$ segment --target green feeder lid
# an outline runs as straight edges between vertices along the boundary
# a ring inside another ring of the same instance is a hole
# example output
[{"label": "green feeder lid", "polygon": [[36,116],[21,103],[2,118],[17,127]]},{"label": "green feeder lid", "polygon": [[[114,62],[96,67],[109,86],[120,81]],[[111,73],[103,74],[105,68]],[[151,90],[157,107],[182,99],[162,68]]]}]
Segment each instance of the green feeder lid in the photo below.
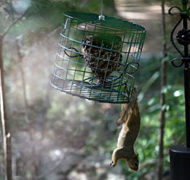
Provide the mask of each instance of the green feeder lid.
[{"label": "green feeder lid", "polygon": [[[79,28],[81,28],[81,31],[83,28],[87,28],[93,30],[95,29],[93,28],[100,28],[104,27],[105,28],[109,28],[110,30],[119,31],[125,31],[129,29],[134,30],[145,31],[145,28],[137,24],[135,24],[131,22],[117,18],[113,17],[105,16],[105,19],[103,20],[99,18],[99,15],[93,13],[75,12],[65,12],[64,15],[69,18],[78,20],[80,22],[85,24],[81,24]],[[86,27],[85,23],[89,24],[88,25],[88,27]],[[96,26],[93,26],[93,24],[96,24]]]}]

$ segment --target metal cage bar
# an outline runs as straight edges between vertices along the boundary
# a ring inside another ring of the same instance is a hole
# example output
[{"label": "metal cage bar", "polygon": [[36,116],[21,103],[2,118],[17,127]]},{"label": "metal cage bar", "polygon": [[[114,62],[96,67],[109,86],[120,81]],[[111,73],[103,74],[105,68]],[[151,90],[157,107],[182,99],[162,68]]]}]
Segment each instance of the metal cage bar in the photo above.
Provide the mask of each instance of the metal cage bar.
[{"label": "metal cage bar", "polygon": [[66,93],[84,98],[101,102],[114,103],[128,103],[130,99],[132,90],[134,89],[135,73],[138,69],[139,65],[140,54],[141,54],[146,32],[142,26],[134,24],[130,22],[111,17],[105,16],[105,20],[99,20],[98,15],[87,13],[66,12],[65,14],[65,18],[60,35],[56,57],[50,83],[52,87]]}]

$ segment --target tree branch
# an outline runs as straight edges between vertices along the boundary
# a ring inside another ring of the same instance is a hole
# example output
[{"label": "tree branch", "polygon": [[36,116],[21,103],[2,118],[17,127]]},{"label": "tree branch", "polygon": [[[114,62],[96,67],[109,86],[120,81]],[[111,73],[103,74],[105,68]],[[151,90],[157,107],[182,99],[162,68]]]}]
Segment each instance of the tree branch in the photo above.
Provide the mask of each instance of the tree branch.
[{"label": "tree branch", "polygon": [[22,15],[13,21],[4,31],[2,35],[0,35],[3,39],[5,35],[6,37],[6,35],[10,30],[18,21],[23,20],[21,19],[25,16],[26,12],[26,10]]}]

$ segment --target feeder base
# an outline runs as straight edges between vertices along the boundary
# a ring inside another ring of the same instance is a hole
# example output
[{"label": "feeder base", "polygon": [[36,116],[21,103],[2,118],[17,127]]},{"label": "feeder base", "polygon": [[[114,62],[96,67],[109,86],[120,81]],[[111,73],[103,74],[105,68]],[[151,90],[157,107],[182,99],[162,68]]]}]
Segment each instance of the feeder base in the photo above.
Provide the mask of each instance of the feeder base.
[{"label": "feeder base", "polygon": [[190,180],[190,148],[182,147],[180,146],[170,147],[170,164],[171,176],[171,180]]}]

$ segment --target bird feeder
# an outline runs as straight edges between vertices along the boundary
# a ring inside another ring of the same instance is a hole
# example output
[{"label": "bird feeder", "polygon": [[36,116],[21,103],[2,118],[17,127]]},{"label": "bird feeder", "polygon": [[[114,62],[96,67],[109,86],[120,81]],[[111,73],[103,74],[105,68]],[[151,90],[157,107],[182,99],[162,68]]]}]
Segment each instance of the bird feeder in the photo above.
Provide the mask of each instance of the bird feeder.
[{"label": "bird feeder", "polygon": [[65,20],[63,24],[58,45],[58,48],[50,83],[52,87],[66,93],[91,100],[110,103],[128,103],[134,88],[135,74],[139,67],[139,62],[146,32],[142,26],[123,20],[117,18],[89,13],[67,12],[65,15]]}]

